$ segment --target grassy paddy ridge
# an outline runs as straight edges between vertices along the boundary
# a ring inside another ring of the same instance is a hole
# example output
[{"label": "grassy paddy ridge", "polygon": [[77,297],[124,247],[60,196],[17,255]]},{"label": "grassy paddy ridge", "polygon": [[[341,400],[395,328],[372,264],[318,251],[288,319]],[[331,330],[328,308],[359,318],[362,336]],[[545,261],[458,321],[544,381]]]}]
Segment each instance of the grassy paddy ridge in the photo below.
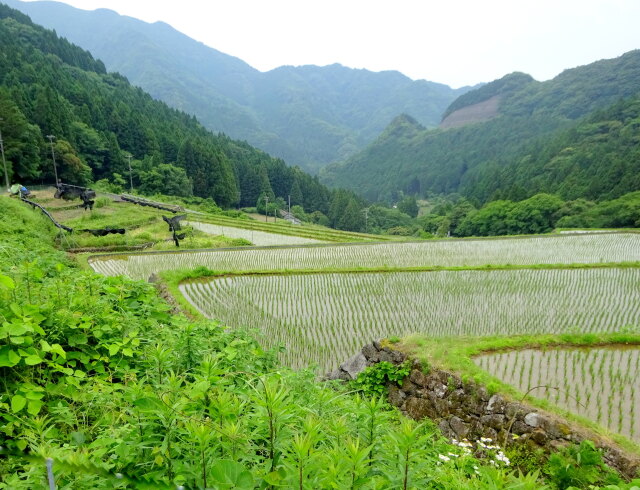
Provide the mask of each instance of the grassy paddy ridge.
[{"label": "grassy paddy ridge", "polygon": [[288,236],[307,238],[325,242],[349,242],[372,241],[404,241],[407,237],[403,237],[384,235],[375,235],[371,234],[338,230],[329,228],[322,226],[306,223],[302,225],[294,225],[288,222],[279,221],[274,223],[260,219],[238,219],[223,215],[217,215],[211,214],[204,216],[198,215],[198,221],[224,227],[232,227],[240,229],[259,231]]},{"label": "grassy paddy ridge", "polygon": [[[107,250],[131,250],[142,247],[152,250],[159,250],[175,248],[167,225],[161,217],[170,213],[149,207],[143,207],[124,202],[115,201],[111,198],[98,197],[93,210],[84,210],[78,206],[78,201],[66,201],[54,198],[52,189],[34,191],[32,200],[45,207],[58,222],[74,229],[73,233],[58,234],[57,240],[60,248],[71,251],[98,249]],[[185,231],[187,236],[183,242],[183,247],[206,247],[213,248],[245,245],[249,242],[228,237],[214,236],[186,227]],[[111,234],[104,236],[96,236],[80,230],[87,229],[102,229],[107,228],[126,229],[125,234]]]},{"label": "grassy paddy ridge", "polygon": [[[154,250],[169,250],[176,249],[167,225],[161,217],[172,213],[150,207],[144,207],[119,200],[117,195],[99,195],[92,211],[79,208],[79,200],[69,201],[53,198],[54,188],[33,191],[31,199],[45,207],[57,221],[76,230],[73,234],[59,234],[59,246],[69,251],[133,251],[137,249]],[[213,249],[221,247],[235,247],[251,245],[296,245],[312,243],[392,240],[397,238],[346,232],[309,224],[296,226],[287,222],[275,223],[264,223],[246,216],[232,217],[209,212],[184,210],[188,217],[182,224],[186,237],[181,244],[181,249]],[[95,236],[79,231],[85,229],[101,229],[107,227],[126,230],[125,235],[113,234],[102,236]]]},{"label": "grassy paddy ridge", "polygon": [[262,231],[258,230],[241,228],[194,221],[190,221],[186,223],[193,227],[193,228],[208,234],[224,236],[231,238],[241,238],[257,246],[269,246],[282,244],[293,245],[300,245],[316,243],[322,243],[320,240],[289,235],[285,235]]}]

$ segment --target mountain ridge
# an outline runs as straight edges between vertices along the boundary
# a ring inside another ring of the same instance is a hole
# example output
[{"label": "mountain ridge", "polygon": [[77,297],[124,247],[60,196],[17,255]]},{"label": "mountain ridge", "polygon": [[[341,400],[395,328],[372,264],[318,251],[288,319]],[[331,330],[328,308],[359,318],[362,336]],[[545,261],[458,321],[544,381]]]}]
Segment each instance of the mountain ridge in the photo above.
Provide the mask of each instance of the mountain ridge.
[{"label": "mountain ridge", "polygon": [[[104,62],[109,70],[119,72],[157,98],[180,110],[194,114],[209,129],[227,134],[233,138],[245,140],[275,156],[314,172],[330,162],[347,158],[371,142],[395,116],[412,108],[411,114],[425,126],[436,127],[444,110],[457,96],[467,91],[468,87],[453,89],[443,84],[421,80],[413,80],[397,71],[374,72],[349,68],[334,64],[323,67],[312,65],[280,67],[262,73],[239,59],[216,50],[186,36],[164,22],[151,24],[104,9],[85,11],[54,2],[21,2],[17,0],[7,0],[8,4],[30,15],[33,19],[88,50]],[[146,36],[135,44],[126,33],[140,32]],[[344,100],[358,102],[342,107]]]},{"label": "mountain ridge", "polygon": [[[454,128],[393,133],[386,130],[364,150],[348,159],[324,168],[320,179],[330,186],[343,186],[356,191],[371,201],[394,201],[404,192],[418,195],[459,193],[480,203],[505,195],[523,199],[537,192],[547,192],[549,188],[564,189],[560,181],[582,175],[592,180],[604,176],[609,188],[594,183],[584,187],[598,190],[589,194],[590,199],[613,198],[620,194],[611,190],[618,187],[605,168],[596,168],[606,163],[589,163],[595,166],[588,175],[580,170],[580,162],[572,160],[573,166],[555,174],[554,181],[545,176],[545,162],[540,157],[555,139],[563,140],[563,134],[579,125],[582,120],[623,100],[640,95],[640,50],[633,50],[618,57],[566,70],[552,80],[539,82],[524,74],[512,74],[459,97],[444,114],[453,114],[457,111],[494,96],[501,98],[494,118]],[[612,158],[623,169],[619,172],[632,182],[631,166],[619,162],[626,148],[622,149]],[[634,134],[638,129],[615,114],[610,122],[629,125],[625,130]],[[526,181],[515,174],[516,168],[531,180]],[[526,161],[535,161],[535,171],[528,169]],[[566,189],[566,196],[581,197]],[[617,141],[629,141],[621,136]],[[637,107],[629,100],[629,106]]]}]

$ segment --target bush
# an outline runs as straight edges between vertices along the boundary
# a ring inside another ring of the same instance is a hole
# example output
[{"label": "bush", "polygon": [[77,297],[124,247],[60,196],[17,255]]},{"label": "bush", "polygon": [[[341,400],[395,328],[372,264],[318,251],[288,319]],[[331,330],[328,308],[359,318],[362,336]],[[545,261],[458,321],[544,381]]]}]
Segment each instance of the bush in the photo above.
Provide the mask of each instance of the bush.
[{"label": "bush", "polygon": [[401,226],[397,226],[395,227],[389,228],[386,233],[389,235],[402,236],[408,236],[412,235],[412,230],[406,227]]},{"label": "bush", "polygon": [[592,441],[582,441],[579,446],[573,445],[551,455],[544,471],[550,481],[562,490],[573,487],[586,488],[590,485],[608,485],[621,483],[620,477],[604,464],[601,454]]},{"label": "bush", "polygon": [[385,392],[387,383],[394,382],[400,386],[405,377],[410,373],[410,366],[408,362],[399,365],[395,365],[389,362],[383,361],[367,368],[359,374],[357,378],[354,382],[356,388],[362,391],[369,396],[374,396],[378,397]]}]

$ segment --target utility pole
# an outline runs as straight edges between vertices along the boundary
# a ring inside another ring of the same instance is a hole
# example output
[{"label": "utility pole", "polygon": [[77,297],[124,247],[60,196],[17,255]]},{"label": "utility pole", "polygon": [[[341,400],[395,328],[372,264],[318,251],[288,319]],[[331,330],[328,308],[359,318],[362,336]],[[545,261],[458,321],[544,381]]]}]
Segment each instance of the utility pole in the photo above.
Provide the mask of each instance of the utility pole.
[{"label": "utility pole", "polygon": [[133,194],[133,190],[132,175],[131,160],[132,156],[131,154],[127,154],[125,155],[128,160],[128,165],[130,176],[130,193]]},{"label": "utility pole", "polygon": [[[2,155],[2,158],[4,170],[5,180],[7,191],[8,192],[10,192],[10,185],[6,163],[3,142],[1,130],[0,128],[0,151]],[[0,118],[0,122],[2,122],[4,118]]]},{"label": "utility pole", "polygon": [[291,211],[291,202],[290,195],[288,195],[288,212],[290,215]]},{"label": "utility pole", "polygon": [[365,208],[364,210],[365,216],[365,232],[368,233],[368,216],[369,208]]},{"label": "utility pole", "polygon": [[265,195],[265,222],[269,221],[268,220],[268,195]]},{"label": "utility pole", "polygon": [[57,171],[57,167],[55,159],[53,140],[56,137],[53,135],[47,135],[46,137],[49,139],[51,146],[52,157],[54,169],[55,181],[56,187],[59,183],[58,175]]}]

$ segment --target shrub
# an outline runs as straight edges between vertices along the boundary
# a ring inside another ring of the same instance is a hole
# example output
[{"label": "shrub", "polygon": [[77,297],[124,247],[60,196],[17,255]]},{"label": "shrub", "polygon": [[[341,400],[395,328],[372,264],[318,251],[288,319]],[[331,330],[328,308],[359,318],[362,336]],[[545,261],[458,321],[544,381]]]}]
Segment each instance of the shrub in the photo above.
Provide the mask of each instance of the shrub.
[{"label": "shrub", "polygon": [[590,485],[607,485],[621,483],[620,477],[604,464],[601,454],[592,441],[583,441],[579,446],[573,445],[551,455],[544,470],[549,480],[560,489],[567,489],[571,487],[586,488]]},{"label": "shrub", "polygon": [[410,366],[408,362],[399,365],[395,365],[389,362],[383,361],[367,368],[359,374],[357,378],[354,382],[356,388],[362,391],[369,396],[381,396],[385,391],[387,383],[394,382],[400,385],[405,377],[410,373]]}]

